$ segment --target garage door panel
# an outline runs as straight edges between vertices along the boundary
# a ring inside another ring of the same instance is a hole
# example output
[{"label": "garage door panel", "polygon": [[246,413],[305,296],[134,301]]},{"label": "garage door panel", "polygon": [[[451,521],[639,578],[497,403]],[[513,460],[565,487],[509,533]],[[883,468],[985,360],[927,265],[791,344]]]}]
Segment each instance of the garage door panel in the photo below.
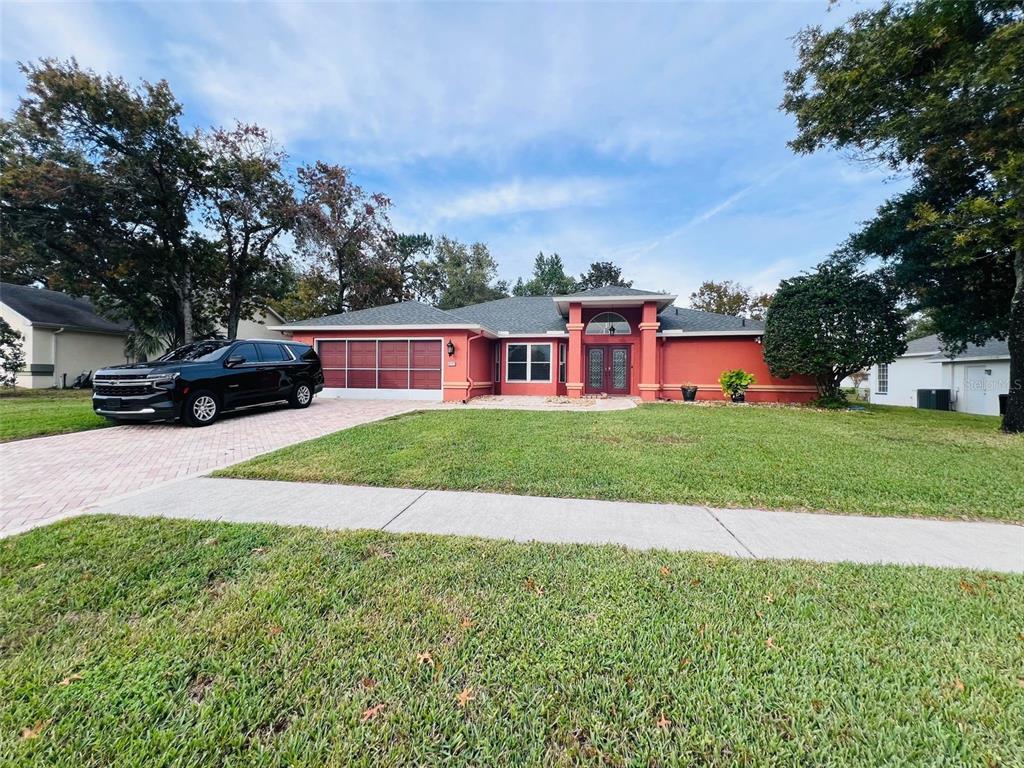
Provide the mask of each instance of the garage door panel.
[{"label": "garage door panel", "polygon": [[337,369],[324,369],[324,383],[325,387],[346,388],[346,370]]},{"label": "garage door panel", "polygon": [[386,341],[382,340],[379,345],[379,367],[386,369],[407,369],[409,366],[409,341]]},{"label": "garage door panel", "polygon": [[321,341],[319,345],[318,353],[324,368],[346,368],[346,349],[344,341]]},{"label": "garage door panel", "polygon": [[351,341],[348,345],[348,368],[365,369],[376,369],[377,345],[376,341]]},{"label": "garage door panel", "polygon": [[388,389],[405,389],[409,388],[409,373],[407,369],[395,370],[381,369],[379,372],[379,388]]},{"label": "garage door panel", "polygon": [[422,390],[436,390],[441,388],[441,370],[412,370],[410,373],[410,388]]},{"label": "garage door panel", "polygon": [[441,341],[413,341],[411,345],[411,367],[417,369],[441,369]]},{"label": "garage door panel", "polygon": [[348,372],[348,387],[353,388],[372,389],[377,388],[377,374],[376,370],[356,370],[350,369]]},{"label": "garage door panel", "polygon": [[376,339],[321,340],[317,346],[324,368],[325,384],[327,388],[354,390],[382,390],[381,396],[387,396],[390,390],[396,396],[415,390],[433,391],[439,395],[442,388],[443,368],[443,346],[440,340]]}]

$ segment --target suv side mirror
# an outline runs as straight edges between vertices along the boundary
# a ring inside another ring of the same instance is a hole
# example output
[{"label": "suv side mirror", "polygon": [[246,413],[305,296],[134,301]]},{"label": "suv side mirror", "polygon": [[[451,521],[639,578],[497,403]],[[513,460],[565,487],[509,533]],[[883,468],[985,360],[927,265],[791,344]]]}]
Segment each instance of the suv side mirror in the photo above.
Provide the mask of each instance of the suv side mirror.
[{"label": "suv side mirror", "polygon": [[238,354],[233,354],[228,357],[225,363],[225,367],[232,368],[240,365],[245,363],[246,359],[244,355]]}]

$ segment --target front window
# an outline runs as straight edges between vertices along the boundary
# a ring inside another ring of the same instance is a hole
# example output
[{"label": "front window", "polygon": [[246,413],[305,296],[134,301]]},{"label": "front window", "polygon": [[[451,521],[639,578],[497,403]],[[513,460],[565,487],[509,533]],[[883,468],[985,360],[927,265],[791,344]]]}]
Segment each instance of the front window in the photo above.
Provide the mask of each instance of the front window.
[{"label": "front window", "polygon": [[507,344],[506,382],[547,382],[551,381],[551,344]]},{"label": "front window", "polygon": [[585,331],[586,335],[628,335],[632,332],[629,324],[622,315],[612,312],[605,312],[597,315],[587,324]]},{"label": "front window", "polygon": [[236,346],[232,351],[232,356],[240,356],[245,358],[245,364],[257,364],[259,360],[255,344],[251,343],[244,343]]},{"label": "front window", "polygon": [[283,346],[276,344],[260,344],[260,351],[262,362],[282,362],[290,359],[287,354]]},{"label": "front window", "polygon": [[194,342],[172,350],[157,358],[156,362],[180,362],[184,361],[197,362],[207,362],[218,360],[223,354],[225,350],[232,342],[228,340],[209,340],[205,341]]},{"label": "front window", "polygon": [[888,394],[888,389],[889,377],[888,364],[878,364],[878,373],[876,389],[876,394]]},{"label": "front window", "polygon": [[559,346],[558,377],[559,383],[566,383],[566,371],[567,345],[562,342]]}]

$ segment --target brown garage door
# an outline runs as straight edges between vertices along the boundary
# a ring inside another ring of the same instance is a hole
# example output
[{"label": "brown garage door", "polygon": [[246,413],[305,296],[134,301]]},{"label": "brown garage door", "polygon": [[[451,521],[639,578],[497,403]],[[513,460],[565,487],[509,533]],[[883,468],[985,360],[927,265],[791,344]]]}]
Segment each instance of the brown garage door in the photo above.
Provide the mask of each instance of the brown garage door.
[{"label": "brown garage door", "polygon": [[350,389],[441,390],[442,353],[440,340],[412,340],[374,339],[370,340],[323,340],[318,342],[318,351],[323,365],[326,387]]}]

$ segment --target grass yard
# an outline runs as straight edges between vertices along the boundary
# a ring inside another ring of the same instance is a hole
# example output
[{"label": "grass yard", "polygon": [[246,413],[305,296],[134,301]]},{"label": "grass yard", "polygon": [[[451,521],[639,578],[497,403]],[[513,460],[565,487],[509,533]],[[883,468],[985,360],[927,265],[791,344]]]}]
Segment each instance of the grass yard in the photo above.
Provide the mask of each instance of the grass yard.
[{"label": "grass yard", "polygon": [[530,495],[705,504],[716,506],[791,509],[874,515],[957,517],[1024,521],[1024,437],[999,433],[997,418],[875,406],[866,411],[826,412],[803,408],[695,407],[661,404],[614,412],[539,412],[500,410],[427,411],[351,429],[271,453],[221,471],[220,475],[247,478],[487,491]]},{"label": "grass yard", "polygon": [[91,390],[16,389],[0,391],[0,442],[54,434],[80,431],[107,426],[109,422],[93,412],[91,402]]},{"label": "grass yard", "polygon": [[150,519],[82,517],[0,542],[0,763],[7,765],[105,766],[686,765],[1022,765],[1024,754],[1024,577],[938,569],[748,561],[707,555],[627,551],[611,547],[528,545],[464,539]]}]

